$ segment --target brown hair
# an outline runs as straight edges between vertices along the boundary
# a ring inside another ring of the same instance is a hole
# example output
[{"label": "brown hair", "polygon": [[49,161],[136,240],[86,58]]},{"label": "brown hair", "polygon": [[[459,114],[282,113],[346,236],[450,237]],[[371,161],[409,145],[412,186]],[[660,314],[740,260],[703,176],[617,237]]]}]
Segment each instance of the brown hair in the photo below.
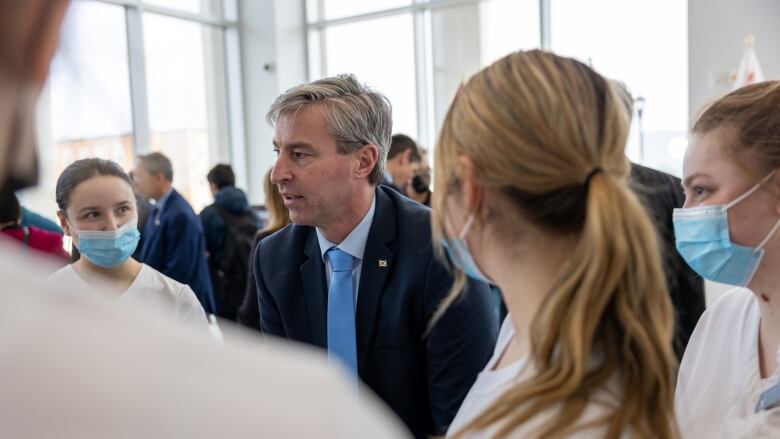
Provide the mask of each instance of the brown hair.
[{"label": "brown hair", "polygon": [[703,134],[719,128],[731,129],[734,141],[724,143],[724,149],[735,161],[759,179],[772,170],[780,167],[780,120],[776,113],[780,106],[780,81],[772,80],[742,87],[715,100],[703,107],[695,118],[691,131],[695,133]]},{"label": "brown hair", "polygon": [[269,215],[267,225],[262,229],[257,232],[257,236],[265,236],[273,233],[281,229],[290,224],[289,212],[285,205],[276,185],[271,182],[271,177],[272,169],[269,169],[264,178],[265,206]]},{"label": "brown hair", "polygon": [[[487,207],[476,220],[500,229],[508,242],[521,233],[512,214],[553,233],[574,238],[576,244],[531,323],[531,375],[505,392],[494,404],[455,435],[461,438],[466,432],[489,429],[502,438],[543,411],[555,411],[535,432],[538,438],[561,437],[588,426],[604,426],[607,438],[617,438],[628,430],[638,437],[673,438],[678,436],[673,410],[675,359],[672,349],[673,313],[664,282],[655,231],[643,208],[625,183],[629,166],[624,151],[630,121],[614,85],[580,62],[537,50],[510,54],[472,77],[456,97],[445,118],[435,153],[436,187],[433,212],[434,242],[443,236],[443,222],[449,196],[459,189],[459,156],[468,156],[474,164],[474,182],[490,194],[496,205]],[[607,408],[607,414],[585,425],[577,422],[595,396],[608,386],[618,390],[619,403]],[[465,279],[460,271],[447,304],[454,300]]]}]

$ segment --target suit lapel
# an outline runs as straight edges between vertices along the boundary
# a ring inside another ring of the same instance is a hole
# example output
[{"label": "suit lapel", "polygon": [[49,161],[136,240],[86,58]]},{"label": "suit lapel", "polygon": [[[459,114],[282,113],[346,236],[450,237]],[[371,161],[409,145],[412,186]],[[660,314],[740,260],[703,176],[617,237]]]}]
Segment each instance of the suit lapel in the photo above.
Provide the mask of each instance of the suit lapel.
[{"label": "suit lapel", "polygon": [[389,274],[393,267],[393,251],[386,245],[396,237],[396,212],[392,201],[381,188],[376,190],[376,207],[364,254],[361,271],[356,316],[356,331],[358,351],[358,362],[359,372],[365,366],[367,354],[370,350],[376,328],[376,318],[380,305],[385,283]]},{"label": "suit lapel", "polygon": [[316,234],[313,228],[310,228],[308,237],[303,251],[308,258],[300,267],[301,280],[303,285],[305,299],[311,329],[312,343],[323,348],[327,348],[327,298],[325,266],[323,262]]}]

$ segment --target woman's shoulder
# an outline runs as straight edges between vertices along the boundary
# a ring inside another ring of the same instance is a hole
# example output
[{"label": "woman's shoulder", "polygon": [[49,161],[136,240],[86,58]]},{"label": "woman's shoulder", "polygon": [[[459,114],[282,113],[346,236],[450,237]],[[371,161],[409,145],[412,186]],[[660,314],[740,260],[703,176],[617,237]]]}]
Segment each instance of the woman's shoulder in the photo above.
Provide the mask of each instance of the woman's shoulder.
[{"label": "woman's shoulder", "polygon": [[727,292],[706,309],[702,315],[697,325],[697,330],[700,332],[704,331],[709,332],[713,331],[731,333],[737,328],[753,320],[758,317],[757,300],[754,293],[745,288],[736,288]]},{"label": "woman's shoulder", "polygon": [[53,283],[64,281],[72,281],[77,275],[71,263],[50,274],[45,281]]},{"label": "woman's shoulder", "polygon": [[185,294],[189,291],[191,291],[190,287],[171,278],[148,265],[141,263],[141,270],[138,276],[143,276],[143,286],[146,288],[151,288],[171,295],[178,298],[180,296]]}]

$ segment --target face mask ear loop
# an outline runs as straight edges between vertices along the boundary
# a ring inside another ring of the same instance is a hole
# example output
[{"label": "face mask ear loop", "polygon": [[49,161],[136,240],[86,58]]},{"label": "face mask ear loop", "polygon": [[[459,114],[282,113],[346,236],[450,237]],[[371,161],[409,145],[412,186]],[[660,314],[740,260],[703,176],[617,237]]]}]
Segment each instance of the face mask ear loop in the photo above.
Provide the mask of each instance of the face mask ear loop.
[{"label": "face mask ear loop", "polygon": [[773,236],[780,226],[780,219],[777,220],[775,224],[766,237],[756,248],[756,250],[759,250],[763,248],[769,241]]},{"label": "face mask ear loop", "polygon": [[746,192],[732,201],[725,205],[725,209],[727,210],[742,201],[748,197],[756,191],[774,175],[775,171],[772,171],[760,181],[750,189]]},{"label": "face mask ear loop", "polygon": [[466,235],[468,231],[473,223],[476,217],[476,213],[472,213],[467,219],[465,224],[460,234],[459,235],[459,239],[463,239]]}]

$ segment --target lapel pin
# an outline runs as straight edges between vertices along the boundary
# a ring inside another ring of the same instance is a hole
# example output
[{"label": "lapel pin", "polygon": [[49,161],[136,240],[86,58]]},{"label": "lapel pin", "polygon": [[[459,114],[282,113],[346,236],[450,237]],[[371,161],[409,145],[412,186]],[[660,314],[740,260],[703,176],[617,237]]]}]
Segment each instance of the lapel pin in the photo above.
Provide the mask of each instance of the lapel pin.
[{"label": "lapel pin", "polygon": [[378,260],[378,266],[381,268],[386,268],[387,266],[387,260]]}]

